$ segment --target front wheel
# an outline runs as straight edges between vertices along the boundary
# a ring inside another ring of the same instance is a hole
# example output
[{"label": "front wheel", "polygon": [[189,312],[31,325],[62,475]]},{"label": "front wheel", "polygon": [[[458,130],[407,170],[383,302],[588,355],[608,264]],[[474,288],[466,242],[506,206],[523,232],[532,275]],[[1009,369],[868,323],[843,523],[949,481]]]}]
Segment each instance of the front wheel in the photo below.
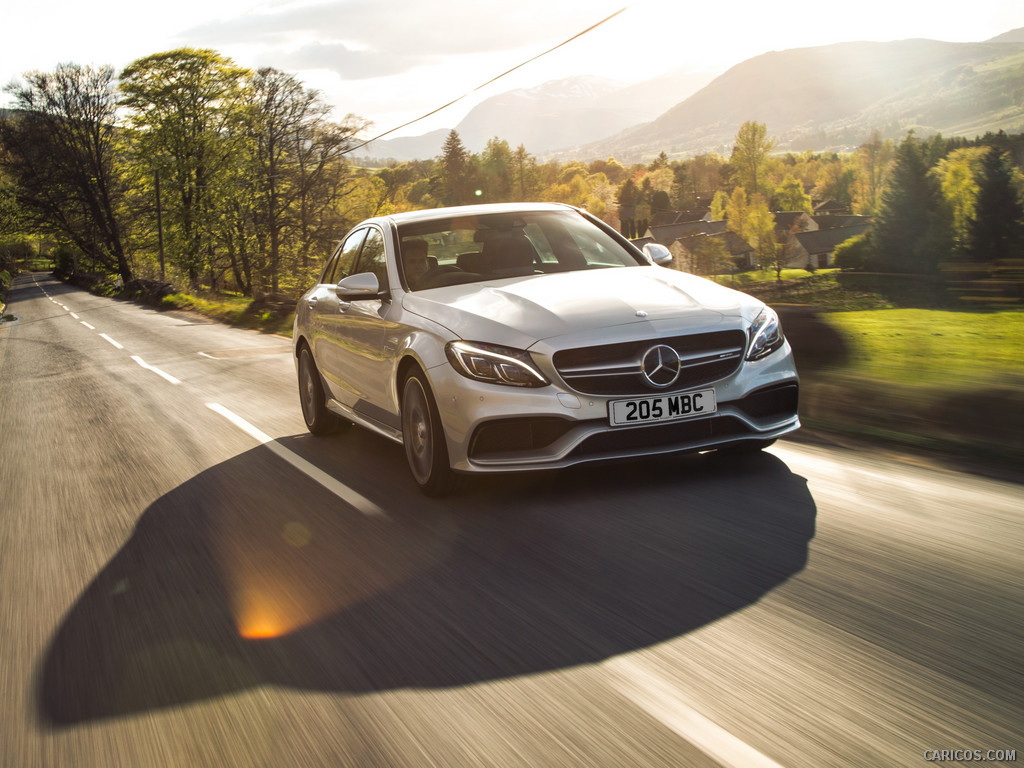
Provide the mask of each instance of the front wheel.
[{"label": "front wheel", "polygon": [[413,478],[423,493],[429,496],[441,496],[451,491],[454,486],[455,476],[450,467],[445,437],[438,410],[424,376],[418,371],[413,373],[405,380],[402,397],[402,425],[403,441],[408,465]]},{"label": "front wheel", "polygon": [[319,374],[309,348],[304,346],[300,352],[298,363],[298,378],[301,406],[304,420],[309,431],[316,436],[328,435],[337,432],[348,423],[327,408],[325,394]]}]

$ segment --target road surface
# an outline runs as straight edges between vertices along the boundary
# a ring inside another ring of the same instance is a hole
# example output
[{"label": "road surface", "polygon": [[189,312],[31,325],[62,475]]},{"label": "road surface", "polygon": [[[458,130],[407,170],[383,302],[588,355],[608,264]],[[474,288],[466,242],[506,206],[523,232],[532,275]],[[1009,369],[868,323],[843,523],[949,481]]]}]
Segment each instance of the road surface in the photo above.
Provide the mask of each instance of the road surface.
[{"label": "road surface", "polygon": [[707,456],[467,481],[449,500],[424,499],[408,478],[401,448],[359,429],[326,439],[309,436],[303,426],[288,340],[95,296],[37,274],[16,278],[0,339],[0,766],[754,766],[917,766],[964,756],[998,765],[1024,760],[1024,489],[1019,485],[900,463],[863,453],[785,442],[740,465]]}]

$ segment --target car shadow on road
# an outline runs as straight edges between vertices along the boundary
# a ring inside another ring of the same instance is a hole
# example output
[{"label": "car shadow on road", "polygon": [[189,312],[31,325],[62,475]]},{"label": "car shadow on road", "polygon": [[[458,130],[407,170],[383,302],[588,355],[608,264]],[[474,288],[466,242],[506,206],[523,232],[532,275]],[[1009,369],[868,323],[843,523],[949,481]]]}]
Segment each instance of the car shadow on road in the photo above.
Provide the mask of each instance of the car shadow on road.
[{"label": "car shadow on road", "polygon": [[448,500],[425,500],[401,482],[375,496],[387,517],[362,516],[259,447],[207,470],[160,498],[142,514],[130,539],[87,588],[59,626],[37,673],[38,710],[45,726],[55,728],[199,701],[262,685],[347,693],[457,686],[588,664],[679,637],[750,605],[804,568],[815,529],[815,505],[804,480],[770,453],[748,458],[741,465],[704,456],[475,481]]}]

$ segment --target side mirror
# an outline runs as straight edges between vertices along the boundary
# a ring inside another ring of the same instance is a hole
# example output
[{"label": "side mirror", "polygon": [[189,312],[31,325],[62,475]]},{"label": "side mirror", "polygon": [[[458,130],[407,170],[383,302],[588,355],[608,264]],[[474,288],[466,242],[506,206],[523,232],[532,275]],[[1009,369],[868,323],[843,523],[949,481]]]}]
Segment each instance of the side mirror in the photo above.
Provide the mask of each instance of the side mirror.
[{"label": "side mirror", "polygon": [[380,288],[377,276],[373,273],[358,273],[345,278],[338,283],[335,288],[336,295],[342,300],[349,300],[374,297],[380,293]]},{"label": "side mirror", "polygon": [[648,243],[643,246],[643,251],[652,264],[663,266],[667,266],[672,264],[673,256],[670,251],[666,246],[656,243]]}]

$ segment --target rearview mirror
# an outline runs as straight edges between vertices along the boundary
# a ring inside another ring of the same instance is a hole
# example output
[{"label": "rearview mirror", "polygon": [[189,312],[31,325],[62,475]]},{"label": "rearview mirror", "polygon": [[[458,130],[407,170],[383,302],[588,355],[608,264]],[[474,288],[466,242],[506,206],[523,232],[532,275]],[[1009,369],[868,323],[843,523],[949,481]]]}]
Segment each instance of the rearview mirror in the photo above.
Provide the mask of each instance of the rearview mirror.
[{"label": "rearview mirror", "polygon": [[347,300],[372,297],[380,294],[380,288],[377,276],[373,273],[358,273],[345,278],[336,285],[335,292],[340,299]]},{"label": "rearview mirror", "polygon": [[648,243],[643,246],[643,252],[654,265],[667,266],[671,264],[673,259],[673,255],[667,247],[658,243]]}]

